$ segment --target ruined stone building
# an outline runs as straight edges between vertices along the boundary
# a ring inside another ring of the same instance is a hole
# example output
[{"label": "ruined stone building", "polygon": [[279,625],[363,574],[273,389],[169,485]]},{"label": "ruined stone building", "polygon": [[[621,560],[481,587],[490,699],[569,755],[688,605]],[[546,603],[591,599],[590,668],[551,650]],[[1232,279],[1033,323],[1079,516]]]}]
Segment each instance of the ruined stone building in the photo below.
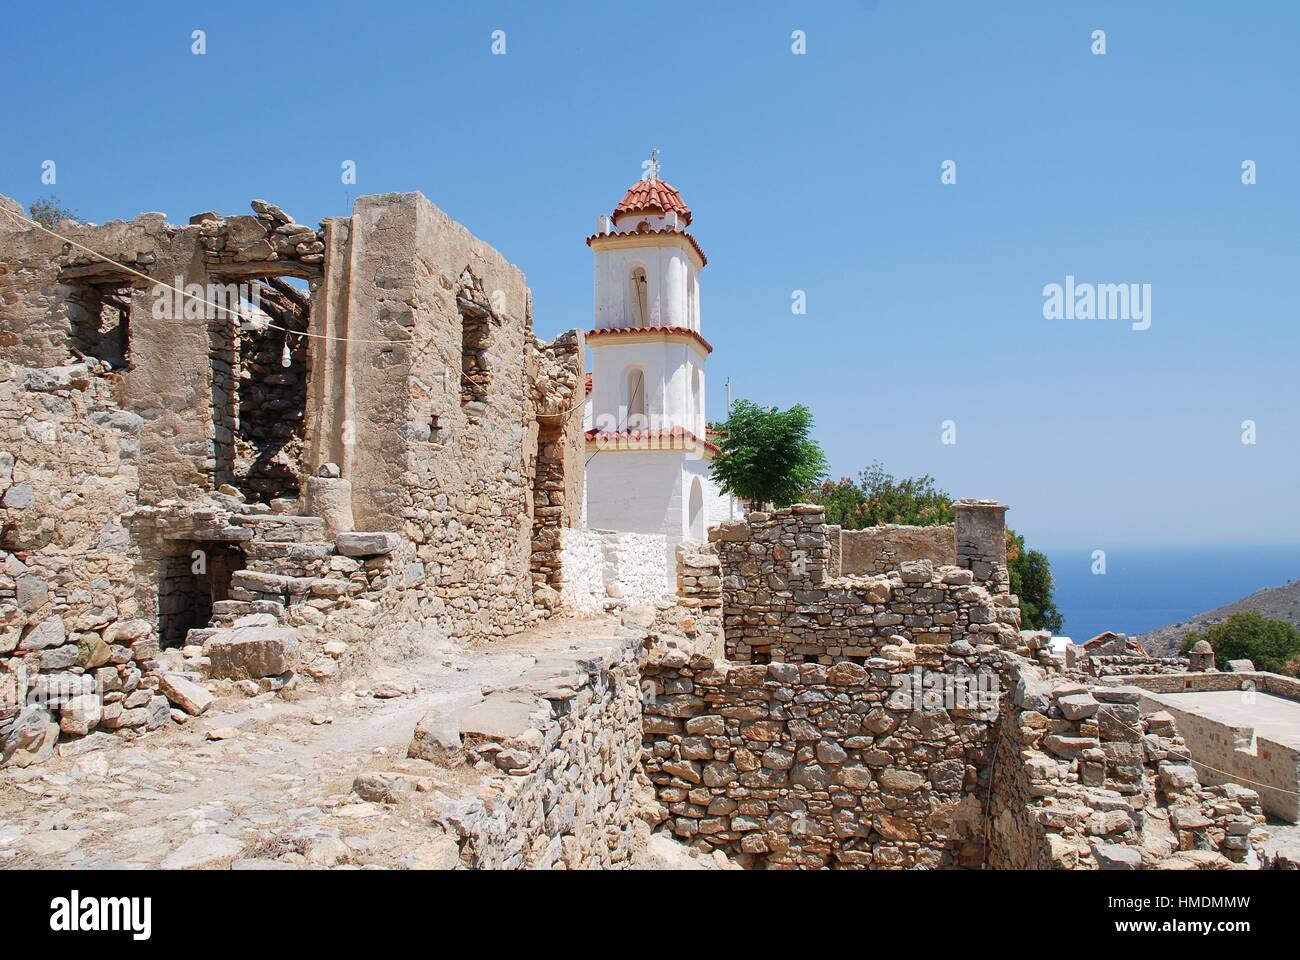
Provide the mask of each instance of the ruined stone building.
[{"label": "ruined stone building", "polygon": [[429,621],[450,638],[483,639],[515,633],[554,607],[560,530],[578,524],[581,495],[583,339],[577,330],[545,344],[534,337],[529,292],[520,271],[417,193],[360,198],[352,214],[305,226],[269,202],[253,201],[253,215],[199,214],[180,227],[153,213],[100,226],[60,224],[72,244],[0,215],[0,466],[3,470],[3,580],[0,584],[0,723],[11,722],[29,687],[54,674],[80,695],[82,679],[94,675],[109,692],[101,716],[68,720],[64,730],[155,726],[167,718],[167,702],[143,681],[160,649],[202,642],[206,631],[250,614],[265,614],[264,630],[300,614],[316,621],[343,605],[373,604],[406,621]]}]

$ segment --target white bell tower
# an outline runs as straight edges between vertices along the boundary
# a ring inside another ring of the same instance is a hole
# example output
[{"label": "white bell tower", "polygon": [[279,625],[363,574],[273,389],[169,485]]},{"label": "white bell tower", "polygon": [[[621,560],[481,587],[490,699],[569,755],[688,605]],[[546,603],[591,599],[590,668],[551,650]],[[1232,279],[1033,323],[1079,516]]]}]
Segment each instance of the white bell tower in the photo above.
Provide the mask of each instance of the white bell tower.
[{"label": "white bell tower", "polygon": [[708,260],[688,228],[693,216],[676,189],[659,178],[657,150],[647,165],[647,175],[630,187],[611,215],[598,217],[596,234],[586,238],[595,258],[595,323],[586,340],[591,350],[591,384],[587,409],[587,523],[589,527],[667,535],[669,550],[684,540],[705,540],[707,526],[726,516],[726,503],[708,476],[708,464],[717,449],[708,439],[705,397],[707,359],[713,348],[701,334],[699,275]]}]

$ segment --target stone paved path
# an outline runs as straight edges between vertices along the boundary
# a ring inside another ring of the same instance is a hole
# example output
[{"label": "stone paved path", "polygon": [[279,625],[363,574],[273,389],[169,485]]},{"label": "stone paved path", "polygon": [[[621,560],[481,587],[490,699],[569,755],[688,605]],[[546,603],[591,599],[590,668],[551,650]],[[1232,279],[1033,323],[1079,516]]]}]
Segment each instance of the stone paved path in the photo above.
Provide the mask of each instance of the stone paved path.
[{"label": "stone paved path", "polygon": [[[250,699],[220,699],[205,716],[143,736],[131,743],[70,757],[56,757],[41,767],[0,771],[0,867],[104,868],[201,867],[402,867],[446,865],[446,844],[421,811],[421,793],[396,806],[364,802],[351,792],[353,778],[362,771],[407,768],[406,749],[416,722],[431,705],[478,700],[484,686],[502,687],[534,664],[533,653],[565,648],[581,637],[609,631],[611,620],[556,620],[506,641],[479,648],[451,647],[422,663],[377,667],[369,676],[351,678],[291,701],[269,694]],[[385,681],[417,690],[394,699],[378,699],[367,691]],[[674,861],[674,851],[658,850],[644,865],[661,866]],[[232,739],[211,741],[207,733],[224,728],[239,730]]]}]

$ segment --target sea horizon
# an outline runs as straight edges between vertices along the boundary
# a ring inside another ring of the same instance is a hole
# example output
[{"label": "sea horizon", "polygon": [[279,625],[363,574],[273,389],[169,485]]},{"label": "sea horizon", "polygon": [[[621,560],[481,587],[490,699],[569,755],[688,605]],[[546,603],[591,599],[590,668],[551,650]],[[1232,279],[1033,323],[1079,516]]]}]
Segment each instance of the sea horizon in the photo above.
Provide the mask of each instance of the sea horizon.
[{"label": "sea horizon", "polygon": [[1105,551],[1105,574],[1094,573],[1093,547],[1040,548],[1051,563],[1056,604],[1065,620],[1060,634],[1080,642],[1108,629],[1135,636],[1163,626],[1185,621],[1197,615],[1244,598],[1264,588],[1280,586],[1300,579],[1300,542],[1237,544],[1111,547]]}]

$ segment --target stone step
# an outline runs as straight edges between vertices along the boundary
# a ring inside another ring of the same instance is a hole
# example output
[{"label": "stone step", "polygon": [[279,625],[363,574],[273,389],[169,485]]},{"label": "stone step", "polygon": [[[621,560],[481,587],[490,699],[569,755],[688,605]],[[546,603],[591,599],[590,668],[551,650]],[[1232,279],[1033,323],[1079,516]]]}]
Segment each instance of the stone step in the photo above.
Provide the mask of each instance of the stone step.
[{"label": "stone step", "polygon": [[370,532],[355,531],[337,534],[334,543],[338,553],[350,557],[363,557],[380,556],[390,554],[399,546],[401,539],[399,534],[390,532]]},{"label": "stone step", "polygon": [[247,623],[218,633],[205,648],[205,654],[210,658],[209,676],[216,678],[245,679],[256,679],[281,675],[292,669],[295,664],[298,647],[297,632],[291,628],[264,624]]},{"label": "stone step", "polygon": [[294,578],[289,576],[246,569],[237,570],[232,576],[230,583],[232,592],[239,591],[255,594],[286,595]]},{"label": "stone step", "polygon": [[270,514],[261,515],[242,515],[231,518],[232,524],[253,530],[253,539],[258,541],[310,543],[324,541],[325,525],[321,518]]},{"label": "stone step", "polygon": [[250,612],[250,605],[247,601],[229,600],[215,601],[212,606],[212,613],[214,617],[241,616]]},{"label": "stone step", "polygon": [[305,576],[301,577],[242,569],[231,576],[231,595],[237,598],[249,600],[251,612],[262,612],[261,605],[268,602],[268,598],[272,598],[279,616],[283,614],[285,600],[290,604],[299,603],[310,597],[337,597],[347,594],[349,582],[343,579]]},{"label": "stone step", "polygon": [[246,545],[243,552],[250,568],[261,569],[260,565],[275,562],[287,562],[297,564],[322,563],[334,554],[334,546],[332,542],[324,541],[297,542],[293,541],[268,541],[254,540]]}]

